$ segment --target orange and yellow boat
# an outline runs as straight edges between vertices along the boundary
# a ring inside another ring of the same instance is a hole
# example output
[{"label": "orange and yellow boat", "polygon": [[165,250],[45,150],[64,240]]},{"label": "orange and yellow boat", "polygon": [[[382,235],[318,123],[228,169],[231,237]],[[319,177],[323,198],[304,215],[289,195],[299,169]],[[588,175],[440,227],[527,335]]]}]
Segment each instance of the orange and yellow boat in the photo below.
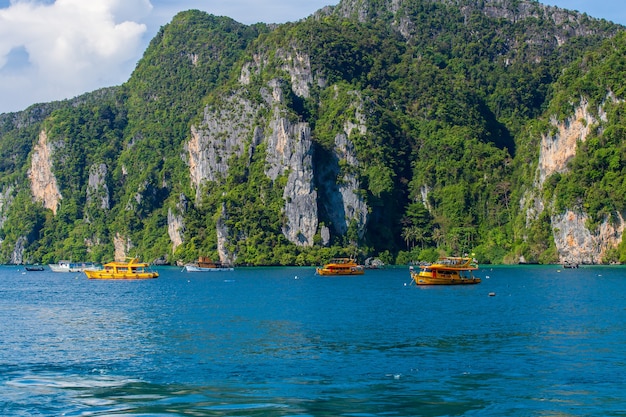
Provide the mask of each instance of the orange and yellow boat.
[{"label": "orange and yellow boat", "polygon": [[364,268],[362,265],[358,265],[354,259],[350,258],[333,258],[330,262],[326,264],[322,267],[316,269],[317,274],[323,276],[353,275],[360,275],[364,274]]},{"label": "orange and yellow boat", "polygon": [[104,264],[102,269],[86,270],[84,271],[89,279],[109,279],[113,280],[118,279],[146,279],[157,278],[159,275],[157,271],[148,270],[149,264],[139,261],[138,258],[129,258],[128,262],[115,261]]},{"label": "orange and yellow boat", "polygon": [[478,265],[472,258],[466,257],[444,257],[429,265],[421,265],[418,273],[410,266],[410,274],[416,285],[460,285],[477,284],[481,282],[480,278],[474,277],[473,272],[478,269]]}]

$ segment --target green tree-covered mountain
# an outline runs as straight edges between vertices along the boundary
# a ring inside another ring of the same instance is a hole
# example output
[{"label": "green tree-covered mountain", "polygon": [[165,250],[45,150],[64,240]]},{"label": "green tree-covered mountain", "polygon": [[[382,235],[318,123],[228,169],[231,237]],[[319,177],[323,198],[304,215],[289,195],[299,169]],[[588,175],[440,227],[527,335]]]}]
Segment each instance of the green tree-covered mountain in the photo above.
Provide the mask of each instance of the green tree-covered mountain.
[{"label": "green tree-covered mountain", "polygon": [[194,10],[178,14],[153,40],[127,83],[66,101],[33,106],[23,112],[0,115],[0,262],[52,262],[62,258],[101,261],[130,254],[147,259],[187,260],[206,255],[243,265],[314,264],[335,255],[379,256],[389,263],[432,258],[441,253],[473,253],[482,262],[609,262],[626,260],[626,248],[621,245],[626,187],[623,118],[626,37],[621,26],[529,0],[345,0],[301,21],[279,25],[244,25]]}]

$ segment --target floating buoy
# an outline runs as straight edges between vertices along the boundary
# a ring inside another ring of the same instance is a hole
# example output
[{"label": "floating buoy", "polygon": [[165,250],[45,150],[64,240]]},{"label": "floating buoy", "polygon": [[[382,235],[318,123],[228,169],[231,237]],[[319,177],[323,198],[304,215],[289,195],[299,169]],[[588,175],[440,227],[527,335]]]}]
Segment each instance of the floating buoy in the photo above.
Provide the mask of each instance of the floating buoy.
[{"label": "floating buoy", "polygon": [[496,293],[494,292],[490,292],[488,295],[491,297],[496,295]]}]

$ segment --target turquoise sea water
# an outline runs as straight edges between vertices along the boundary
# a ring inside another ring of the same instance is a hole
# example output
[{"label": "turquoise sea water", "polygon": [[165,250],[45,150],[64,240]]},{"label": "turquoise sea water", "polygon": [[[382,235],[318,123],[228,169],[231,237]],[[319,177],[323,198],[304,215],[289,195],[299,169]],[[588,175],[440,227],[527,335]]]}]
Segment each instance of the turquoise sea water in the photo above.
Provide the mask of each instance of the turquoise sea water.
[{"label": "turquoise sea water", "polygon": [[360,277],[318,277],[312,268],[244,268],[222,273],[185,273],[176,268],[161,268],[159,279],[143,281],[88,281],[84,275],[26,271],[16,267],[0,267],[0,416],[545,416],[626,416],[626,267],[583,267],[573,271],[553,266],[526,266],[522,267],[482,267],[477,275],[484,279],[480,285],[457,287],[418,287],[411,285],[407,268],[372,270]]}]

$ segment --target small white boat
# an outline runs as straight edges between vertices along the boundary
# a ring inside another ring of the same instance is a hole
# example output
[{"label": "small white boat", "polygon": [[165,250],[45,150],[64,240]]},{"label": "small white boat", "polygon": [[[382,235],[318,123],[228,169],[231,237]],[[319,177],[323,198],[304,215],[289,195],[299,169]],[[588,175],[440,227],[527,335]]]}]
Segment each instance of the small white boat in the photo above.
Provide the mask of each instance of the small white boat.
[{"label": "small white boat", "polygon": [[194,264],[186,264],[184,267],[187,272],[213,272],[228,271],[232,271],[235,269],[232,267],[208,267],[210,268],[202,267],[198,266]]},{"label": "small white boat", "polygon": [[234,269],[232,266],[226,265],[219,262],[213,262],[210,258],[206,257],[200,257],[197,262],[193,263],[189,263],[184,265],[184,269],[188,272],[212,272],[229,271],[233,271]]},{"label": "small white boat", "polygon": [[55,264],[49,264],[50,269],[54,272],[83,272],[86,270],[94,270],[99,269],[99,266],[91,262],[73,262],[65,260],[62,260]]}]

